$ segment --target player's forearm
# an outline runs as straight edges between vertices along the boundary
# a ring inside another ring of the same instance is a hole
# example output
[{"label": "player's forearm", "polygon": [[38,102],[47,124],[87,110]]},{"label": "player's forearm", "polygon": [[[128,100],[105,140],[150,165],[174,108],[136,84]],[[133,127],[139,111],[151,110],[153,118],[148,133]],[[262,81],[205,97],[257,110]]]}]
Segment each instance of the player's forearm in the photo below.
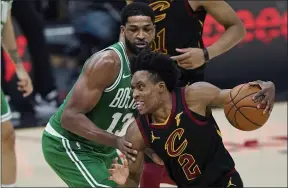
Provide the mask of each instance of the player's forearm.
[{"label": "player's forearm", "polygon": [[6,52],[7,52],[14,63],[17,64],[22,62],[20,57],[18,53],[17,46],[17,44],[16,39],[12,22],[11,16],[9,15],[7,19],[7,21],[3,29],[3,41],[2,45]]},{"label": "player's forearm", "polygon": [[115,135],[109,133],[99,128],[90,120],[83,114],[81,113],[72,113],[64,110],[61,121],[62,121],[62,127],[69,131],[86,139],[92,141],[108,146],[116,148],[116,144],[117,140],[119,137]]},{"label": "player's forearm", "polygon": [[242,23],[238,23],[227,28],[224,34],[213,44],[207,48],[209,54],[209,58],[211,59],[220,55],[229,50],[239,43],[245,36],[246,32],[244,25]]},{"label": "player's forearm", "polygon": [[215,96],[215,97],[211,102],[210,106],[219,107],[223,107],[225,104],[229,96],[231,89],[222,89],[224,90],[219,90],[219,94]]},{"label": "player's forearm", "polygon": [[[142,168],[140,167],[136,170],[137,169],[133,169],[138,167],[137,166],[133,166],[133,168],[129,168],[130,172],[130,173],[127,179],[125,184],[123,185],[121,185],[121,187],[132,188],[138,188],[140,181],[141,174],[142,172]],[[130,159],[131,164],[132,163]]]},{"label": "player's forearm", "polygon": [[139,179],[134,178],[129,175],[129,177],[127,179],[126,183],[124,185],[120,185],[121,189],[122,187],[125,188],[138,188],[140,181]]}]

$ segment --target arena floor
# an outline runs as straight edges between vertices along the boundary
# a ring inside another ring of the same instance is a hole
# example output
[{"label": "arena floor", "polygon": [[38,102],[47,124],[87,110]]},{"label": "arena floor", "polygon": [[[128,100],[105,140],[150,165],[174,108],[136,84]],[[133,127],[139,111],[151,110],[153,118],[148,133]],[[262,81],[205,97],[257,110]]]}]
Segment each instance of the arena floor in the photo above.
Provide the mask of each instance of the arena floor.
[{"label": "arena floor", "polygon": [[[230,126],[224,115],[223,110],[219,109],[213,111],[219,126],[220,126],[225,144],[231,153],[236,163],[236,168],[241,175],[244,182],[245,187],[287,187],[287,102],[276,104],[269,120],[265,126],[257,131],[249,132],[245,132],[239,131]],[[67,187],[66,186],[47,165],[43,158],[41,148],[41,136],[43,128],[32,128],[28,129],[16,130],[17,140],[17,153],[18,159],[17,186],[20,187]],[[163,184],[162,187],[167,187],[168,185]]]}]

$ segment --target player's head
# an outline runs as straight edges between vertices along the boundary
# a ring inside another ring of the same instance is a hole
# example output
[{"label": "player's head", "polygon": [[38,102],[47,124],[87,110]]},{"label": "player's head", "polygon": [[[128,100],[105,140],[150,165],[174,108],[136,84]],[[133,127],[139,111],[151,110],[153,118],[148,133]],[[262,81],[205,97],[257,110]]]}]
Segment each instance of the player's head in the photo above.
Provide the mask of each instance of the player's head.
[{"label": "player's head", "polygon": [[126,46],[131,53],[136,54],[137,54],[142,50],[150,47],[155,35],[155,25],[154,23],[155,17],[154,13],[152,9],[148,4],[137,2],[128,5],[123,8],[121,12],[121,35],[124,37]]},{"label": "player's head", "polygon": [[180,75],[179,71],[172,59],[168,56],[160,53],[153,52],[150,50],[142,50],[137,56],[131,57],[130,64],[131,62],[131,68],[132,78],[131,83],[133,91],[133,97],[136,102],[140,114],[152,113],[163,105],[163,97],[173,90],[176,86]]}]

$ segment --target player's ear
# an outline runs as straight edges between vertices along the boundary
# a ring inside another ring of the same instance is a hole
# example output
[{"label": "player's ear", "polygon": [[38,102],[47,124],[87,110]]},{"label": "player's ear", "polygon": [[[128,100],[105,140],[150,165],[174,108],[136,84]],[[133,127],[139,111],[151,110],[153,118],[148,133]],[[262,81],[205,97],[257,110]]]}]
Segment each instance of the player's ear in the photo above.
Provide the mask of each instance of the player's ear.
[{"label": "player's ear", "polygon": [[161,92],[165,91],[166,87],[165,83],[163,81],[159,81],[161,82],[158,82],[158,88],[160,93],[163,93]]},{"label": "player's ear", "polygon": [[125,28],[124,24],[123,26],[122,24],[120,27],[120,33],[123,34],[124,34]]},{"label": "player's ear", "polygon": [[152,36],[155,36],[156,30],[156,25],[154,23],[153,27],[153,31],[154,35]]}]

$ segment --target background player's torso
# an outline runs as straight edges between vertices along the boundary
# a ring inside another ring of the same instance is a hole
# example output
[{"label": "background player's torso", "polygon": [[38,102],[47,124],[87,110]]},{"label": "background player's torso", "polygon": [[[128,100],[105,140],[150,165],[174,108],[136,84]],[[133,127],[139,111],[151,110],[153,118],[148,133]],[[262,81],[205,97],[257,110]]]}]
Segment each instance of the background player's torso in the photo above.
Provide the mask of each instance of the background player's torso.
[{"label": "background player's torso", "polygon": [[206,15],[206,11],[201,7],[194,11],[190,6],[187,0],[180,1],[176,0],[165,0],[161,1],[155,0],[145,0],[155,12],[156,32],[156,36],[152,46],[153,49],[169,55],[174,55],[178,54],[175,50],[175,48],[199,47],[203,47],[202,35],[203,25]]},{"label": "background player's torso", "polygon": [[137,119],[140,130],[142,127],[142,136],[145,132],[146,141],[155,152],[161,157],[165,164],[168,172],[173,180],[177,183],[179,187],[185,187],[200,186],[212,184],[220,177],[234,168],[234,163],[230,155],[225,148],[222,141],[221,134],[217,126],[203,117],[189,110],[187,106],[183,102],[184,98],[181,97],[181,90],[177,89],[175,95],[173,95],[173,107],[169,118],[164,125],[152,125],[149,116],[142,116]]},{"label": "background player's torso", "polygon": [[[154,10],[155,15],[156,31],[156,35],[152,45],[152,49],[172,56],[181,54],[175,51],[176,48],[186,48],[190,47],[197,48],[204,48],[204,44],[202,38],[203,26],[206,16],[206,10],[202,7],[198,7],[195,11],[191,8],[187,0],[165,0],[161,1],[153,0],[133,0],[138,1],[149,3],[150,7]],[[186,70],[180,67],[179,68],[181,72],[181,77],[178,86],[181,87],[185,86],[189,83],[191,84],[195,82],[204,80],[204,69],[205,65],[204,65],[194,70]]]},{"label": "background player's torso", "polygon": [[[134,101],[131,95],[131,87],[130,89],[131,75],[129,65],[129,61],[125,51],[124,45],[120,42],[111,46],[103,50],[113,50],[117,53],[121,60],[121,67],[120,72],[115,82],[109,87],[104,91],[99,102],[90,112],[85,115],[100,128],[109,132],[117,135],[121,130],[123,125],[132,115],[132,110],[136,108]],[[55,130],[61,134],[65,136],[82,142],[94,147],[98,148],[99,152],[101,149],[103,153],[107,152],[112,149],[87,140],[79,136],[77,136],[65,130],[61,126],[61,118],[63,110],[65,106],[71,95],[72,89],[66,98],[64,102],[55,115],[50,119],[50,123]],[[81,100],[86,100],[84,99],[78,99]]]}]

